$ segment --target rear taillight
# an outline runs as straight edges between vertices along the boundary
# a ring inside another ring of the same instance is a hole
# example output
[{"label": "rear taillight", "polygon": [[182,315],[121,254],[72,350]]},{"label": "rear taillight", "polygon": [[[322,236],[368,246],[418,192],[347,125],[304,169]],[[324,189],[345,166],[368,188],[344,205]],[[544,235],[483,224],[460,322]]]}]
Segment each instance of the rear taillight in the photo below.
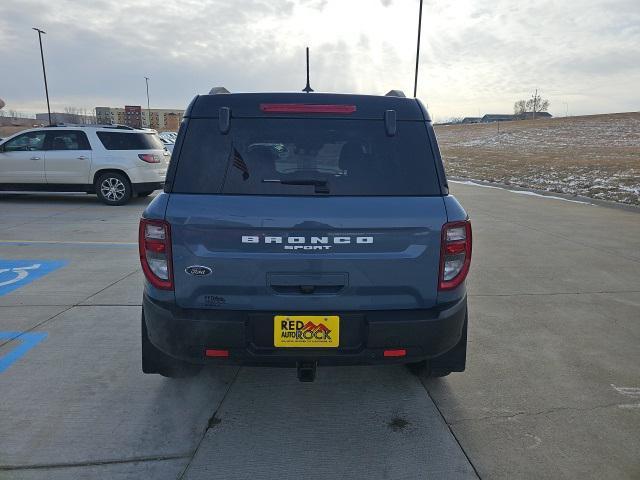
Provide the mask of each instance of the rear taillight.
[{"label": "rear taillight", "polygon": [[140,220],[139,233],[139,249],[142,268],[146,278],[155,288],[166,290],[173,290],[173,280],[171,246],[170,226],[167,222],[159,220],[148,220],[144,218]]},{"label": "rear taillight", "polygon": [[161,161],[160,156],[155,154],[138,154],[138,157],[145,162],[150,163],[160,163]]},{"label": "rear taillight", "polygon": [[439,283],[439,290],[447,290],[452,289],[460,285],[465,279],[468,273],[470,265],[472,249],[472,234],[470,221],[466,221],[446,223],[442,229]]}]

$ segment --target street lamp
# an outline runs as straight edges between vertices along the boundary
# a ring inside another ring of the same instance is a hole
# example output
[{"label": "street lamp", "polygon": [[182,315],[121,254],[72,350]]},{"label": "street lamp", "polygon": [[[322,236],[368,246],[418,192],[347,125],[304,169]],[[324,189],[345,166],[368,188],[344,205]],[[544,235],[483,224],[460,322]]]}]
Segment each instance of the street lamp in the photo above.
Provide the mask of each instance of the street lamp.
[{"label": "street lamp", "polygon": [[415,68],[414,91],[414,97],[417,97],[417,92],[418,72],[419,62],[420,46],[421,26],[422,14],[423,0],[420,0],[419,12],[418,35],[417,40],[416,63]]},{"label": "street lamp", "polygon": [[147,103],[147,108],[148,124],[148,128],[152,127],[151,126],[150,104],[149,99],[149,82],[148,84],[149,79],[150,78],[145,76],[146,85]]},{"label": "street lamp", "polygon": [[39,42],[41,57],[43,71],[45,90],[47,103],[48,117],[49,121],[49,125],[52,125],[50,107],[47,80],[44,60],[42,42],[41,35],[47,33],[40,29],[33,26],[33,30],[37,31],[39,39]]}]

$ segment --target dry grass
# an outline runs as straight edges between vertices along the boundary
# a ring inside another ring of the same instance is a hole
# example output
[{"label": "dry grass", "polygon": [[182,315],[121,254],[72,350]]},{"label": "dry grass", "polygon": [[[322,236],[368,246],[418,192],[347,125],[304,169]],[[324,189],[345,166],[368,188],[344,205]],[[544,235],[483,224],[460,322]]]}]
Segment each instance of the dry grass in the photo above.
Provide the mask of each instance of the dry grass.
[{"label": "dry grass", "polygon": [[33,128],[30,126],[0,126],[0,138],[5,138],[21,131],[29,128]]},{"label": "dry grass", "polygon": [[630,204],[640,205],[640,112],[626,113],[466,125],[435,126],[448,175],[458,177],[482,180],[550,191],[578,195]]}]

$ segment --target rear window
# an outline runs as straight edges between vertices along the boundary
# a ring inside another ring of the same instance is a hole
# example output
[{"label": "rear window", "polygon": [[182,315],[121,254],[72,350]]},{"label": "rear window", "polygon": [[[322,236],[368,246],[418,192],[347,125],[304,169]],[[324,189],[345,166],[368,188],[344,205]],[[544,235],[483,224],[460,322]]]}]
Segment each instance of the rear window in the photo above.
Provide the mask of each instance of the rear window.
[{"label": "rear window", "polygon": [[190,119],[178,162],[172,191],[176,193],[275,195],[352,195],[357,196],[394,195],[423,196],[440,194],[433,158],[424,122],[399,121],[395,137],[386,136],[383,120],[301,119],[232,119],[230,132],[226,135],[219,134],[218,119]]},{"label": "rear window", "polygon": [[107,150],[141,150],[164,149],[164,145],[155,133],[138,133],[110,132],[98,131],[97,135],[101,142]]}]

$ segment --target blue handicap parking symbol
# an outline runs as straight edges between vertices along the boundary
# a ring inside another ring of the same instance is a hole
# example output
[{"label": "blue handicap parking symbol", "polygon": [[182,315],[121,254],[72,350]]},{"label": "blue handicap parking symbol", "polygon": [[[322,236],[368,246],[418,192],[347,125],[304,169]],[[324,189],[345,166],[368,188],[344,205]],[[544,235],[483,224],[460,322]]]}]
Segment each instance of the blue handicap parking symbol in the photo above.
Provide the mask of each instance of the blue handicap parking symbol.
[{"label": "blue handicap parking symbol", "polygon": [[19,344],[5,354],[0,357],[0,373],[3,372],[39,343],[46,338],[48,334],[45,332],[20,332],[0,331],[0,340],[11,340],[15,339]]},{"label": "blue handicap parking symbol", "polygon": [[0,259],[0,296],[4,295],[25,285],[65,265],[68,262],[62,261],[40,260],[6,260]]}]

